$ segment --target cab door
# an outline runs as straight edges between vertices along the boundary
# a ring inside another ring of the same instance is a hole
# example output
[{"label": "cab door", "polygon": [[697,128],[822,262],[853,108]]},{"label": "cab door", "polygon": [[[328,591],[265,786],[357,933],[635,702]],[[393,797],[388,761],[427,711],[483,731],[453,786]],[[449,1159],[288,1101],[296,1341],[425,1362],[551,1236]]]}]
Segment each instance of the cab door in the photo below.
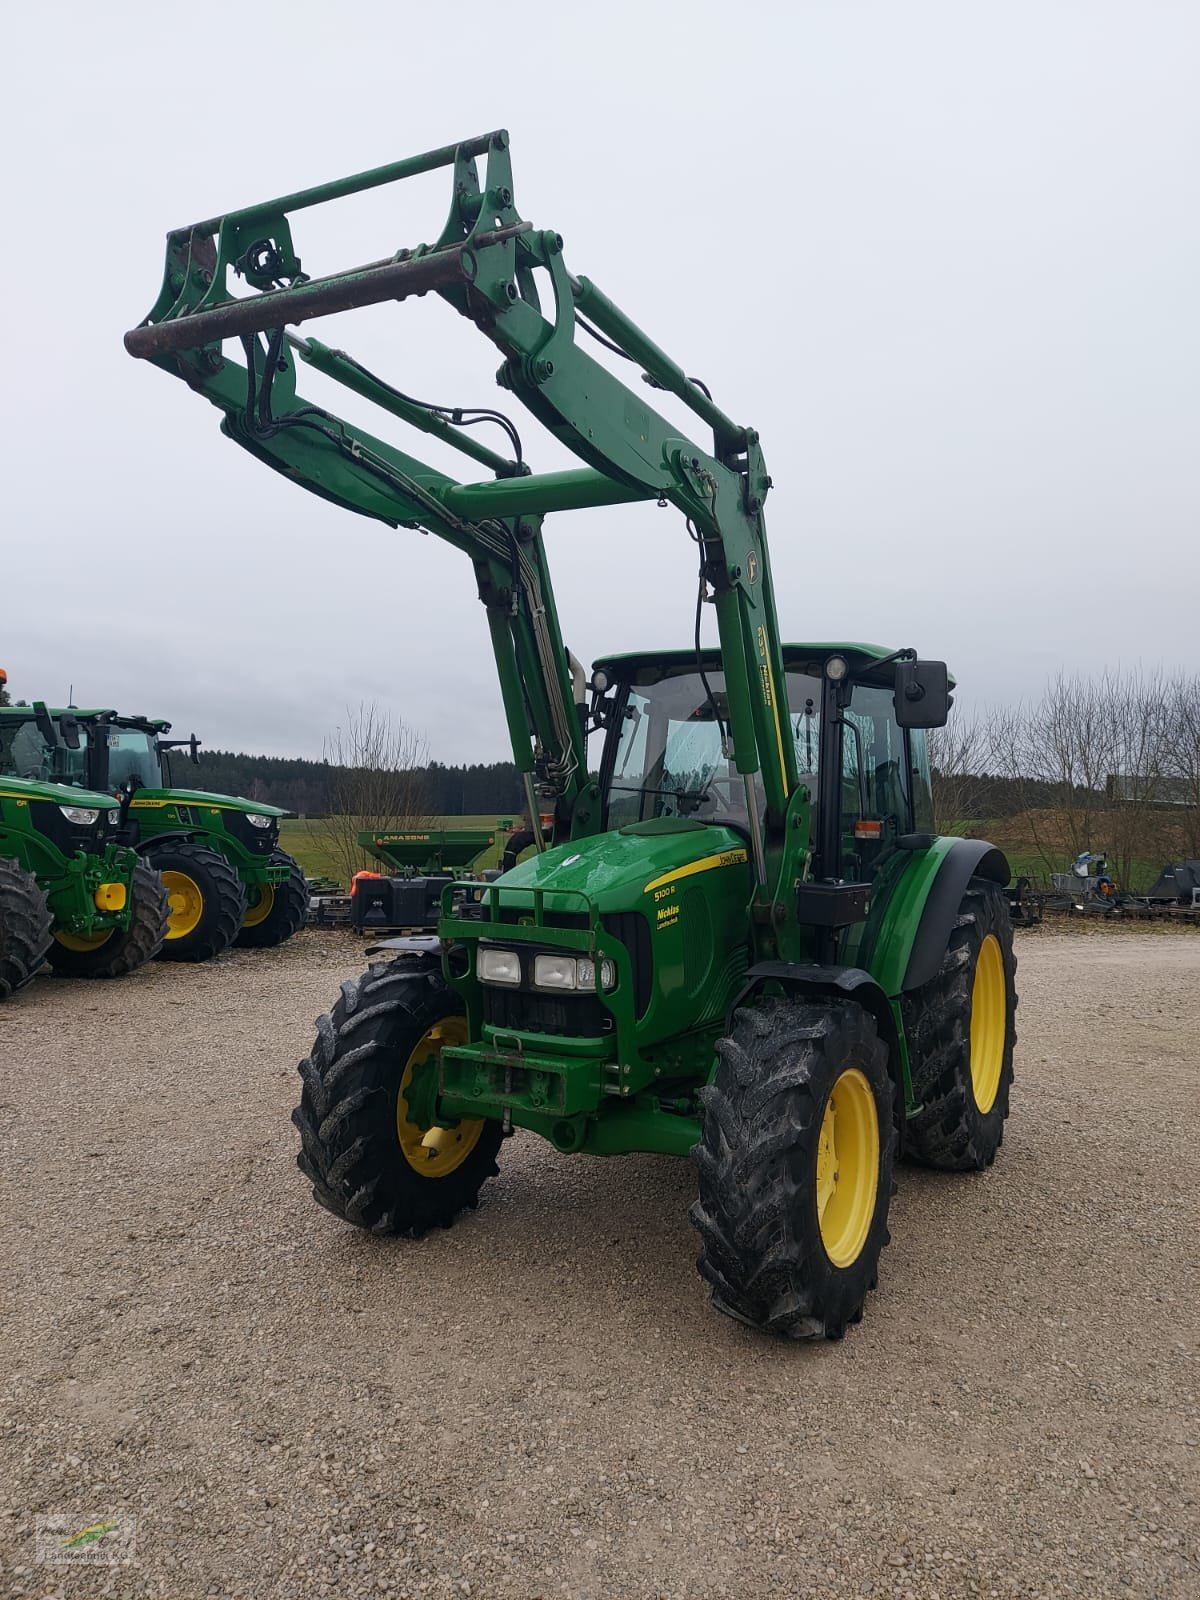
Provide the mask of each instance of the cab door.
[{"label": "cab door", "polygon": [[908,735],[897,723],[892,688],[855,683],[841,717],[841,826],[840,877],[849,882],[869,882],[896,848],[896,839],[913,830],[913,810]]}]

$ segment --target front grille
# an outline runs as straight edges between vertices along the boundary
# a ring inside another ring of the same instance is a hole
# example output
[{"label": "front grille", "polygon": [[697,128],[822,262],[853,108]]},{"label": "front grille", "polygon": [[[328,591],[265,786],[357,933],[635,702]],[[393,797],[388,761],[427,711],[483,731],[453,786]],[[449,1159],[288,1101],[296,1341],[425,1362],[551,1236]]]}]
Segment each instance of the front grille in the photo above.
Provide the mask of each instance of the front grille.
[{"label": "front grille", "polygon": [[52,802],[34,800],[30,802],[31,818],[39,832],[55,844],[66,856],[71,857],[78,851],[95,852],[107,841],[110,834],[109,811],[101,810],[98,822],[90,825],[81,825],[70,822],[62,813],[58,805]]},{"label": "front grille", "polygon": [[606,932],[624,944],[629,954],[633,975],[636,1011],[640,1018],[650,1003],[653,977],[650,924],[641,912],[604,913],[601,920]]},{"label": "front grille", "polygon": [[233,808],[223,808],[223,820],[225,828],[252,854],[269,857],[276,848],[279,830],[277,819],[272,819],[273,824],[270,828],[260,829],[250,823],[246,813]]},{"label": "front grille", "polygon": [[592,1037],[611,1031],[614,1026],[614,1018],[594,992],[553,994],[481,984],[484,1024],[499,1028],[567,1036]]}]

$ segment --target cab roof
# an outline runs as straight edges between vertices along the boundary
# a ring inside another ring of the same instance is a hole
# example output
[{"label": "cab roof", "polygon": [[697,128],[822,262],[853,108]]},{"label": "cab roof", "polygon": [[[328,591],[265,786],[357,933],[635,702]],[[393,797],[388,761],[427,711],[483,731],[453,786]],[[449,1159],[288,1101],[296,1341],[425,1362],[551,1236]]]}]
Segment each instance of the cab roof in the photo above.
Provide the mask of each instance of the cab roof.
[{"label": "cab roof", "polygon": [[[167,733],[172,726],[169,721],[138,716],[124,716],[110,708],[83,708],[71,706],[67,707],[47,707],[49,715],[56,720],[66,715],[70,715],[80,722],[96,722],[101,720],[156,733]],[[35,719],[35,707],[31,704],[0,707],[0,716],[28,720]]]},{"label": "cab roof", "polygon": [[[653,651],[622,653],[601,657],[594,662],[593,670],[603,669],[616,679],[625,679],[645,669],[655,668],[668,673],[677,668],[686,670],[696,668],[697,651],[687,648],[670,651]],[[790,642],[781,645],[785,666],[797,665],[836,654],[844,655],[854,664],[866,665],[892,655],[893,651],[883,646],[865,643],[818,642],[804,643]],[[707,647],[700,652],[700,658],[706,670],[718,668],[720,662],[720,649],[715,647]]]}]

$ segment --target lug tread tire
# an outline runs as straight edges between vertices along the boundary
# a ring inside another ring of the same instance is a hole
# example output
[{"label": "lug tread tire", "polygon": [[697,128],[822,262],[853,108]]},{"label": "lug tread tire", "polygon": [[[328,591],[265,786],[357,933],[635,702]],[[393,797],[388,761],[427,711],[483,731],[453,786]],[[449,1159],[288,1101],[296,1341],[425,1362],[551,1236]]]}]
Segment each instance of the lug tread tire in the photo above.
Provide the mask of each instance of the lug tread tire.
[{"label": "lug tread tire", "polygon": [[[973,877],[966,890],[939,971],[929,983],[903,1001],[914,1100],[921,1109],[908,1121],[906,1153],[919,1163],[939,1170],[974,1171],[990,1167],[1002,1143],[1013,1078],[1013,1052],[1015,1043],[1016,965],[1009,905],[1002,889],[989,881]],[[970,1065],[972,988],[978,951],[987,935],[995,933],[1003,956],[1007,996],[1005,1053],[996,1098],[988,1113],[980,1113],[973,1094]]]},{"label": "lug tread tire", "polygon": [[158,956],[165,940],[169,907],[166,890],[157,872],[146,861],[139,861],[134,870],[130,891],[132,909],[129,927],[92,951],[72,951],[53,941],[47,958],[55,972],[64,977],[109,979],[127,976]]},{"label": "lug tread tire", "polygon": [[[895,1154],[894,1087],[888,1071],[888,1048],[878,1037],[874,1019],[854,1002],[798,1003],[784,999],[766,999],[737,1012],[731,1034],[717,1042],[718,1066],[712,1085],[701,1091],[705,1132],[694,1152],[701,1190],[690,1216],[702,1239],[697,1268],[712,1287],[714,1306],[748,1325],[795,1339],[840,1338],[847,1325],[860,1321],[866,1294],[876,1285],[879,1253],[888,1240],[887,1224]],[[880,1160],[875,1210],[865,1243],[854,1263],[839,1269],[828,1259],[821,1240],[815,1197],[816,1154],[826,1101],[837,1076],[849,1066],[860,1067],[872,1088],[879,1123]]]},{"label": "lug tread tire", "polygon": [[199,887],[204,899],[204,908],[199,922],[192,932],[179,938],[165,940],[159,952],[160,960],[193,963],[206,961],[228,949],[238,935],[245,912],[245,889],[236,870],[220,852],[208,846],[189,843],[169,844],[148,850],[146,858],[156,872],[177,871],[191,877]]},{"label": "lug tread tire", "polygon": [[304,871],[293,856],[277,848],[271,858],[272,864],[289,866],[290,876],[284,883],[276,885],[274,903],[266,918],[252,926],[242,926],[233,942],[240,948],[271,948],[286,942],[305,926],[309,914],[310,892]]},{"label": "lug tread tire", "polygon": [[303,1086],[300,1104],[291,1115],[302,1141],[296,1162],[312,1185],[315,1201],[343,1220],[378,1233],[419,1237],[433,1227],[449,1227],[464,1209],[475,1209],[482,1184],[498,1172],[496,1158],[503,1134],[499,1122],[486,1120],[477,1143],[461,1165],[439,1178],[425,1177],[411,1169],[401,1150],[396,1132],[396,1106],[403,1069],[416,1043],[439,1018],[463,1015],[460,999],[446,986],[438,967],[407,959],[372,966],[358,981],[345,981],[331,1012],[319,1017],[313,1049],[298,1067]]},{"label": "lug tread tire", "polygon": [[52,942],[52,919],[45,894],[34,875],[11,858],[0,858],[0,1002],[7,999],[31,982],[45,962]]}]

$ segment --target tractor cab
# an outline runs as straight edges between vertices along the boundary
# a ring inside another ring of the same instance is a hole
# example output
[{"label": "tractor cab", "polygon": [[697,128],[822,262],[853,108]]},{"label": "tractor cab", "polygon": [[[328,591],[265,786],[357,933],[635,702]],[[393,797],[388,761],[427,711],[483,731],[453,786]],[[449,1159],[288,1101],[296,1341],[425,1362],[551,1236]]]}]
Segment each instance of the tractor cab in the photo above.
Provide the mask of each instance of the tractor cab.
[{"label": "tractor cab", "polygon": [[[783,644],[787,704],[786,735],[793,744],[799,781],[808,793],[808,843],[814,878],[868,881],[901,837],[933,830],[928,750],[923,727],[905,726],[907,704],[908,662],[876,645],[796,644]],[[766,798],[760,772],[748,780],[735,769],[729,736],[730,706],[718,650],[618,655],[597,661],[593,677],[593,719],[605,732],[601,785],[609,830],[672,815],[730,827],[750,838],[766,825]]]},{"label": "tractor cab", "polygon": [[170,723],[161,721],[150,722],[139,719],[120,719],[110,716],[93,726],[92,741],[96,747],[97,767],[103,762],[107,787],[114,792],[126,787],[155,789],[170,785],[166,754],[160,743],[160,735],[169,731]]},{"label": "tractor cab", "polygon": [[104,709],[50,708],[39,705],[6,707],[0,714],[0,773],[10,776],[69,785],[112,793],[131,783],[133,788],[158,788],[164,781],[160,736],[169,730],[170,723],[139,718],[118,718],[116,711]]}]

